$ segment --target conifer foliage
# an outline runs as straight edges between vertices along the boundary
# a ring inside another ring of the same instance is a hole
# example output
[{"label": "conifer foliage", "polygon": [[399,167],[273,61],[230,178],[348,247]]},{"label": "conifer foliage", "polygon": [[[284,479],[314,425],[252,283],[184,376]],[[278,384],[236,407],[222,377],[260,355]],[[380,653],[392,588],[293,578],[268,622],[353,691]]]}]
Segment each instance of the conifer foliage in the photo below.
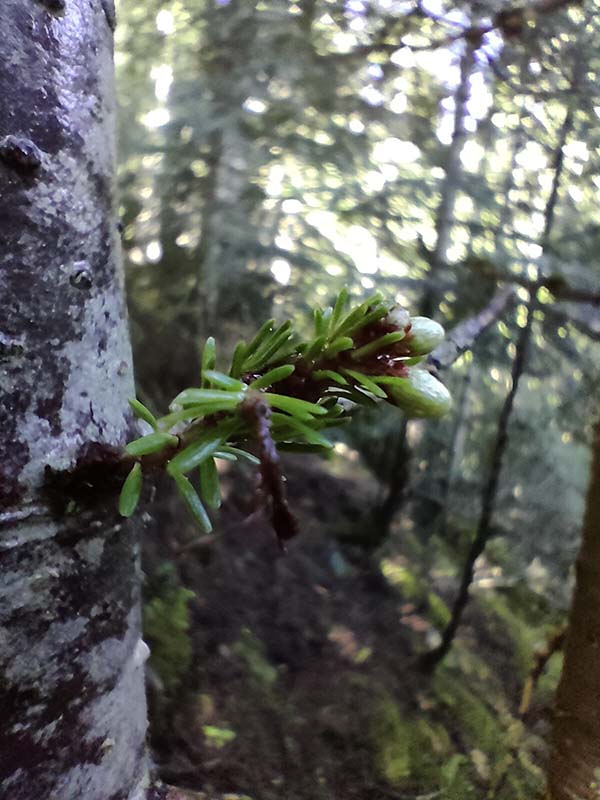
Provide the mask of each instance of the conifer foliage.
[{"label": "conifer foliage", "polygon": [[[124,517],[132,516],[138,504],[144,469],[164,467],[175,483],[192,516],[206,533],[213,528],[205,507],[218,508],[221,502],[216,461],[246,459],[260,466],[262,489],[268,501],[272,523],[280,543],[293,536],[297,526],[288,508],[278,455],[279,450],[326,452],[333,446],[321,431],[343,424],[357,406],[372,406],[381,400],[398,407],[409,417],[441,417],[451,406],[450,394],[443,384],[422,365],[423,359],[443,340],[443,328],[432,319],[411,316],[377,294],[348,309],[348,294],[344,289],[330,308],[314,310],[314,329],[311,338],[299,340],[290,321],[277,326],[272,318],[263,324],[250,342],[238,342],[227,373],[216,369],[216,343],[210,336],[203,349],[199,386],[181,390],[170,404],[170,413],[157,419],[137,398],[130,402],[133,411],[153,431],[127,444],[126,457],[135,461],[120,494],[119,509]],[[199,495],[188,475],[197,472],[201,489]]]}]

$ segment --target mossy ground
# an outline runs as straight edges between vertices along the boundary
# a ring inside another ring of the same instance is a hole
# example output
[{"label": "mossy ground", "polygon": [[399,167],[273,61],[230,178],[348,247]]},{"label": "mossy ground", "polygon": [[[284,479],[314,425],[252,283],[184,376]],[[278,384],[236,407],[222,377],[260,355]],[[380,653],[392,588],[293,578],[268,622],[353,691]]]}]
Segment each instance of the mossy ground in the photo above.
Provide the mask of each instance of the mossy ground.
[{"label": "mossy ground", "polygon": [[[165,640],[158,640],[158,652],[171,654],[154,662],[164,685],[176,675],[179,685],[166,703],[162,695],[152,703],[155,751],[166,781],[211,793],[235,791],[257,800],[372,800],[423,795],[451,800],[535,800],[541,796],[547,713],[559,666],[557,658],[541,684],[530,721],[518,719],[519,696],[536,646],[542,645],[551,626],[527,587],[476,589],[454,649],[432,677],[419,672],[417,656],[435,643],[448,619],[452,585],[448,583],[455,555],[442,543],[429,539],[427,559],[415,533],[398,529],[384,548],[373,553],[333,538],[328,531],[345,519],[353,522],[370,500],[356,482],[323,474],[316,465],[293,472],[290,478],[303,531],[282,558],[266,526],[246,526],[236,503],[244,488],[235,484],[221,523],[224,531],[214,542],[175,560],[180,580],[195,596],[170,594],[177,624],[164,626]],[[161,545],[151,554],[151,563],[163,562],[170,550]],[[190,637],[181,623],[183,609],[189,609]],[[182,634],[191,650],[181,646]]]}]

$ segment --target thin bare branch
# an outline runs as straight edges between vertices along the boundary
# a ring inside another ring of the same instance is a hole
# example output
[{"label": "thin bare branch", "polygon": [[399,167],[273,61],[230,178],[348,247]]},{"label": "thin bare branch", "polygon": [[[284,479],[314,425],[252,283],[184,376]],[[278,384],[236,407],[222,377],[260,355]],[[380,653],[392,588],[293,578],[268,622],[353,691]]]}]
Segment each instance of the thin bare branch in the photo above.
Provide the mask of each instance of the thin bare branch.
[{"label": "thin bare branch", "polygon": [[494,323],[514,300],[516,296],[516,292],[513,286],[506,286],[498,291],[487,306],[474,316],[460,323],[451,330],[442,344],[437,347],[428,357],[428,363],[437,369],[444,369],[450,367],[463,353],[472,348],[478,337]]},{"label": "thin bare branch", "polygon": [[469,594],[475,571],[475,563],[484,550],[487,542],[499,483],[504,454],[508,444],[508,426],[520,380],[524,372],[532,324],[537,303],[534,292],[529,298],[526,321],[519,333],[511,373],[511,384],[500,414],[495,444],[492,453],[492,460],[489,475],[485,485],[482,500],[482,507],[476,534],[472,542],[463,570],[459,589],[452,608],[451,619],[443,633],[441,643],[422,657],[420,662],[424,671],[431,671],[443,659],[450,649],[469,599]]},{"label": "thin bare branch", "polygon": [[546,305],[541,308],[546,316],[558,325],[565,325],[570,324],[583,335],[595,341],[600,341],[600,315],[590,319],[584,319],[578,312],[581,307],[577,307],[568,311],[564,311],[553,306],[550,307]]},{"label": "thin bare branch", "polygon": [[455,21],[433,13],[423,8],[422,3],[417,2],[415,9],[402,16],[402,21],[408,21],[417,17],[430,20],[441,26],[445,25],[460,28],[460,32],[445,34],[424,45],[411,44],[398,34],[394,41],[389,41],[395,33],[397,19],[389,20],[370,44],[361,45],[346,53],[332,53],[323,57],[337,61],[363,58],[375,52],[385,52],[392,53],[402,48],[406,48],[413,51],[431,50],[446,46],[461,39],[463,39],[477,50],[482,46],[484,36],[497,29],[504,37],[514,39],[520,37],[527,26],[541,17],[555,13],[571,5],[582,5],[582,0],[539,0],[529,5],[508,6],[497,13],[491,24],[462,26]]},{"label": "thin bare branch", "polygon": [[555,631],[548,640],[545,647],[534,654],[534,662],[524,686],[519,709],[519,715],[524,716],[527,712],[530,706],[533,693],[541,676],[543,673],[550,658],[557,652],[563,649],[567,633],[567,625],[565,624]]}]

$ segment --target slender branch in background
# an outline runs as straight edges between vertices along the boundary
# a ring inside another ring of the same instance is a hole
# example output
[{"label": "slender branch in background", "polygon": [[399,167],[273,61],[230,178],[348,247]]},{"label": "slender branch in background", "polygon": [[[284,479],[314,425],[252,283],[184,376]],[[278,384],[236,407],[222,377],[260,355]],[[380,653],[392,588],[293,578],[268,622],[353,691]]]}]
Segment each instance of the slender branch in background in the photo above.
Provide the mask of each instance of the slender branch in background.
[{"label": "slender branch in background", "polygon": [[600,307],[600,292],[580,287],[571,286],[561,275],[541,276],[539,280],[533,281],[525,275],[511,272],[495,264],[490,259],[473,256],[464,264],[483,276],[495,279],[499,282],[521,286],[531,291],[534,286],[547,289],[552,296],[555,302],[573,302],[587,304]]},{"label": "slender branch in background", "polygon": [[567,626],[563,625],[557,630],[552,635],[548,640],[546,645],[543,649],[536,652],[534,656],[534,662],[529,674],[524,685],[518,714],[522,717],[526,714],[530,706],[533,693],[541,676],[545,669],[547,664],[552,656],[557,652],[563,649],[567,633]]},{"label": "slender branch in background", "polygon": [[467,27],[461,33],[453,38],[458,39],[463,38],[467,41],[480,41],[484,35],[494,30],[498,30],[506,38],[517,38],[521,36],[528,25],[536,22],[538,18],[558,11],[571,5],[582,5],[583,0],[541,0],[530,5],[509,6],[497,12],[491,24]]},{"label": "slender branch in background", "polygon": [[526,358],[536,302],[535,294],[532,294],[527,305],[527,317],[518,339],[511,374],[511,385],[503,405],[499,419],[496,440],[493,451],[489,476],[484,489],[481,513],[476,533],[465,562],[458,592],[452,608],[451,619],[443,633],[440,645],[424,655],[420,662],[424,670],[432,669],[444,658],[451,646],[469,598],[469,592],[474,576],[475,562],[483,552],[489,536],[489,529],[499,482],[503,458],[508,442],[508,425],[519,383],[525,368]]},{"label": "slender branch in background", "polygon": [[596,306],[600,306],[600,291],[590,291],[569,286],[563,278],[559,276],[552,276],[542,280],[540,285],[546,288],[554,297],[556,301],[565,301],[583,303]]},{"label": "slender branch in background", "polygon": [[[482,555],[490,535],[490,525],[494,509],[504,454],[508,443],[508,426],[520,380],[524,371],[534,313],[538,304],[537,296],[539,284],[535,284],[529,295],[526,320],[518,338],[511,373],[511,385],[500,414],[489,476],[483,491],[481,512],[476,533],[466,559],[457,595],[453,605],[450,621],[443,633],[440,645],[424,655],[420,662],[424,671],[431,671],[445,656],[451,647],[469,599],[470,587],[474,578],[475,562]],[[573,101],[567,109],[560,131],[557,146],[554,152],[553,167],[554,171],[551,189],[546,205],[544,217],[544,226],[540,241],[542,253],[547,249],[554,222],[559,189],[564,169],[564,148],[573,127]],[[574,67],[571,84],[574,96],[580,77],[582,64],[579,58]]]},{"label": "slender branch in background", "polygon": [[532,6],[533,11],[539,14],[546,14],[555,12],[570,5],[583,5],[583,0],[539,0],[539,2],[534,3]]},{"label": "slender branch in background", "polygon": [[[564,148],[567,142],[568,137],[572,130],[573,126],[573,110],[574,106],[571,102],[567,109],[560,133],[559,142],[554,154],[553,165],[554,176],[550,193],[546,206],[544,228],[542,234],[540,243],[543,251],[547,249],[554,222],[558,193],[564,167]],[[578,82],[580,66],[576,65],[574,69],[574,73],[572,83],[572,90],[575,91]]]},{"label": "slender branch in background", "polygon": [[460,323],[450,330],[443,343],[436,348],[429,356],[427,360],[430,365],[436,369],[445,369],[449,367],[466,351],[472,349],[476,341],[504,312],[514,301],[517,293],[513,287],[507,286],[497,291],[488,305],[481,310],[478,314]]},{"label": "slender branch in background", "polygon": [[[481,45],[485,35],[495,30],[499,31],[505,38],[512,39],[519,38],[527,27],[542,17],[559,11],[572,5],[582,5],[584,0],[541,0],[528,6],[508,6],[497,13],[491,24],[463,26],[456,21],[426,10],[420,1],[416,3],[416,7],[400,17],[388,20],[371,43],[357,47],[345,53],[339,54],[332,53],[321,57],[334,61],[350,60],[356,58],[363,58],[375,52],[393,53],[402,48],[417,51],[432,50],[450,45],[464,38],[468,46],[477,50]],[[460,28],[459,32],[448,32],[426,44],[417,44],[404,40],[401,36],[410,33],[406,23],[416,17],[433,21],[441,27]],[[405,24],[402,35],[397,30],[397,23],[401,19]],[[493,65],[488,55],[484,53],[485,59]]]},{"label": "slender branch in background", "polygon": [[[436,370],[449,368],[462,354],[473,347],[477,339],[498,319],[514,300],[515,295],[513,287],[505,287],[497,292],[488,305],[475,316],[459,324],[449,332],[443,343],[430,354],[427,364]],[[406,439],[408,419],[404,419],[398,429],[396,440],[393,446],[395,453],[394,465],[390,470],[390,481],[386,495],[375,513],[376,524],[386,532],[402,501],[409,477],[410,451]],[[385,533],[382,533],[381,539],[385,538]]]},{"label": "slender branch in background", "polygon": [[544,306],[544,315],[558,325],[571,325],[575,328],[582,334],[595,341],[600,341],[600,316],[588,319],[584,319],[582,315],[576,311],[571,310],[567,313],[552,307]]},{"label": "slender branch in background", "polygon": [[[415,16],[419,15],[417,7],[400,17],[396,16],[389,17],[384,23],[369,44],[360,45],[347,52],[341,53],[332,52],[320,57],[325,60],[338,63],[346,62],[355,59],[363,59],[376,52],[386,52],[392,54],[403,46],[401,36],[410,33],[410,25]],[[442,46],[448,41],[446,36],[443,41],[437,42],[435,46]],[[402,25],[401,31],[398,26]]]}]

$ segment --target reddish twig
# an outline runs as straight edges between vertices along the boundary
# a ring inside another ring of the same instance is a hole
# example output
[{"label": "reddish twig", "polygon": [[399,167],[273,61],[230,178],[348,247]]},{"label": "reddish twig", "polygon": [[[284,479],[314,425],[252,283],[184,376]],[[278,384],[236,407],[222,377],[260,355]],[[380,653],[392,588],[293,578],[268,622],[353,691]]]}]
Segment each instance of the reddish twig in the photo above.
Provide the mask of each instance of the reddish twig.
[{"label": "reddish twig", "polygon": [[281,548],[285,550],[285,542],[298,534],[298,524],[289,507],[285,486],[285,482],[277,449],[270,432],[270,422],[271,410],[269,404],[257,394],[245,400],[242,406],[242,414],[248,419],[255,431],[260,462],[260,471],[262,487],[269,501],[271,522]]}]

